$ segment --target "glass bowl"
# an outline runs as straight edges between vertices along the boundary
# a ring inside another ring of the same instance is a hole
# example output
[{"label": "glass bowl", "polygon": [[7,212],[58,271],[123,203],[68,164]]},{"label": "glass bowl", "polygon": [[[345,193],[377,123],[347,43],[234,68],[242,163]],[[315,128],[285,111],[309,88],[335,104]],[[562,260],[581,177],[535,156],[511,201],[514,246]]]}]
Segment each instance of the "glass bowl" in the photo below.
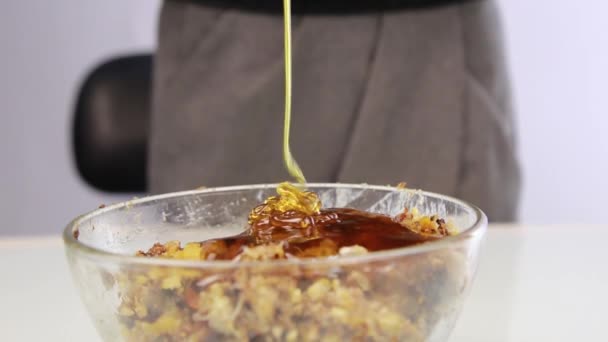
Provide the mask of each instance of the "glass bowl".
[{"label": "glass bowl", "polygon": [[154,243],[178,240],[184,243],[239,234],[246,228],[249,210],[276,192],[276,184],[205,189],[149,197],[104,207],[77,218],[63,231],[67,256],[75,283],[101,337],[107,341],[341,341],[350,340],[373,341],[445,341],[454,326],[475,274],[479,248],[488,223],[485,215],[476,207],[454,198],[420,191],[379,186],[336,184],[309,184],[309,189],[318,193],[325,207],[348,207],[394,216],[406,208],[417,208],[424,215],[437,215],[450,221],[458,228],[460,234],[416,246],[357,255],[324,258],[237,262],[231,261],[201,261],[135,257],[137,250],[147,251]]}]

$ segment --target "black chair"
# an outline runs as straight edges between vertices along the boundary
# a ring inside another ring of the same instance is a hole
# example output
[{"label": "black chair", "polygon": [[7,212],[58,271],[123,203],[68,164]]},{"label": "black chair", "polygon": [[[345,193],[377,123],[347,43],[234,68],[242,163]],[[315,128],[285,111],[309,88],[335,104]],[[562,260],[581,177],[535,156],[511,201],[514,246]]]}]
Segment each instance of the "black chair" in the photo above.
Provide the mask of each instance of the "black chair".
[{"label": "black chair", "polygon": [[99,190],[109,192],[143,192],[147,191],[146,176],[146,161],[152,85],[152,55],[139,55],[113,59],[100,65],[87,75],[77,95],[72,132],[72,140],[76,166],[81,177],[90,185]]}]

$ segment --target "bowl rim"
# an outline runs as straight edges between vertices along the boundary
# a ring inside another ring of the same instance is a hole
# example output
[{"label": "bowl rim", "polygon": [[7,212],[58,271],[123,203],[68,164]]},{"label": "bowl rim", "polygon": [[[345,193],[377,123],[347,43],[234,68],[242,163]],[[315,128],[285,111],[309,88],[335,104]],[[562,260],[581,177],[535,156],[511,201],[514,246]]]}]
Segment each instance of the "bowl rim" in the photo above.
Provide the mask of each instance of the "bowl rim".
[{"label": "bowl rim", "polygon": [[242,185],[207,188],[174,192],[137,198],[102,207],[74,218],[66,227],[63,232],[63,239],[66,249],[78,252],[83,256],[109,263],[139,265],[205,269],[229,269],[255,267],[270,267],[275,268],[283,266],[329,266],[368,263],[372,262],[398,258],[453,247],[472,239],[481,239],[487,229],[488,221],[484,212],[476,206],[468,202],[449,196],[437,193],[408,188],[402,189],[392,186],[371,185],[364,183],[359,184],[337,183],[307,183],[306,187],[319,188],[334,188],[387,191],[391,192],[403,191],[441,199],[472,209],[476,216],[475,222],[467,229],[456,235],[446,237],[418,245],[368,253],[363,255],[341,256],[318,258],[299,258],[275,260],[257,261],[211,260],[188,260],[164,258],[146,258],[133,255],[117,254],[87,245],[74,237],[73,230],[84,221],[107,212],[131,206],[165,199],[220,192],[257,190],[276,188],[279,183],[268,183],[266,184]]}]

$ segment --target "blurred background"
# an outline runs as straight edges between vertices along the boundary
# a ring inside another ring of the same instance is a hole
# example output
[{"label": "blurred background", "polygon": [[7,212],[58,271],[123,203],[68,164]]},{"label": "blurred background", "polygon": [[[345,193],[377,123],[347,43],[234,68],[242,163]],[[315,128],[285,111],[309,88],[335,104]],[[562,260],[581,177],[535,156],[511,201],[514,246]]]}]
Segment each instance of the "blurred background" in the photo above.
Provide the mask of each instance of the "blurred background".
[{"label": "blurred background", "polygon": [[[3,118],[0,127],[0,212],[2,219],[0,234],[57,234],[74,216],[96,208],[99,204],[121,201],[141,194],[113,195],[96,191],[79,178],[73,159],[70,136],[76,93],[86,75],[96,66],[112,57],[153,51],[159,0],[135,0],[125,1],[29,0],[6,2],[0,12],[0,112]],[[500,0],[504,19],[519,131],[519,150],[525,184],[520,206],[520,221],[527,223],[601,223],[608,181],[608,142],[605,136],[608,128],[608,97],[605,93],[608,74],[608,23],[605,19],[608,1],[588,0],[584,3],[568,0]]]}]

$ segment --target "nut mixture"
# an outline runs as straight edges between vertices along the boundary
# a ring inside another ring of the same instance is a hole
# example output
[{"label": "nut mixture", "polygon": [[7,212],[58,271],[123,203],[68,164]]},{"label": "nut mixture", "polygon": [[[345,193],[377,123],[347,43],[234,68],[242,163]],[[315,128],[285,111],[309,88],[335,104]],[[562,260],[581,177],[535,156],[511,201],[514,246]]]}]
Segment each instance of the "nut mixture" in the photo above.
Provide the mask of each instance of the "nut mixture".
[{"label": "nut mixture", "polygon": [[[271,198],[253,210],[248,231],[237,237],[182,244],[177,241],[156,244],[147,251],[137,252],[138,256],[190,260],[228,259],[236,262],[266,261],[228,270],[166,267],[159,266],[143,270],[133,269],[116,276],[116,284],[122,296],[118,314],[125,339],[131,341],[201,341],[206,340],[241,341],[424,341],[445,310],[450,310],[450,298],[458,297],[451,293],[462,287],[463,275],[459,275],[455,252],[445,252],[360,263],[338,263],[344,256],[363,255],[372,251],[422,243],[453,234],[454,229],[439,217],[421,216],[415,209],[407,210],[394,218],[368,213],[336,210],[325,212],[312,194],[283,186],[278,197]],[[271,259],[329,257],[328,262],[321,264],[296,263],[273,266]],[[367,230],[375,221],[380,229],[391,231],[393,235],[371,240]],[[350,234],[348,240],[336,234],[337,229],[343,229]],[[298,207],[302,202],[296,198],[305,195],[307,208]],[[405,233],[401,236],[390,230],[398,226]],[[335,226],[346,220],[351,225]],[[412,240],[412,234],[422,239]],[[361,221],[348,220],[360,217]]]}]

